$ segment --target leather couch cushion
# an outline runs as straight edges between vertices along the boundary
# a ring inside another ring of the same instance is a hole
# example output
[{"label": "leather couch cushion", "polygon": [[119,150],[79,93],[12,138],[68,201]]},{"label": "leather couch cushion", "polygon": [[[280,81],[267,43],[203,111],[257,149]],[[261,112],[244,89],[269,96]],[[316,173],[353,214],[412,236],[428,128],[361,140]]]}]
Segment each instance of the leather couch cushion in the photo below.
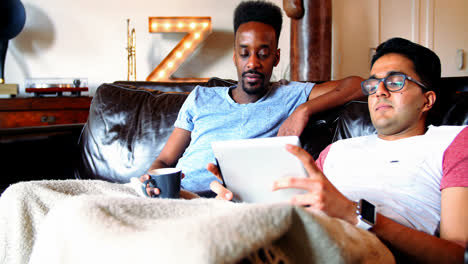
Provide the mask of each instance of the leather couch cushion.
[{"label": "leather couch cushion", "polygon": [[99,179],[113,182],[126,183],[132,177],[138,177],[144,174],[161,151],[171,133],[180,108],[191,90],[197,85],[203,85],[208,87],[219,86],[230,86],[236,83],[232,80],[228,80],[217,78],[212,78],[207,82],[180,83],[170,82],[142,82],[120,81],[109,84],[103,84],[97,89],[90,107],[90,111],[87,122],[80,137],[79,147],[80,151],[80,158],[75,173],[75,178],[82,179]]},{"label": "leather couch cushion", "polygon": [[122,84],[102,84],[97,90],[91,104],[88,121],[83,130],[79,143],[81,150],[80,163],[76,171],[76,178],[83,179],[99,179],[121,183],[128,182],[131,177],[138,177],[144,174],[159,154],[173,129],[173,124],[177,117],[179,109],[187,97],[187,93],[164,93],[160,91],[150,91],[146,89],[140,89],[130,88]]},{"label": "leather couch cushion", "polygon": [[447,99],[446,107],[445,112],[446,113],[443,117],[441,124],[446,125],[468,125],[468,91],[466,92],[461,92],[451,95],[449,99]]},{"label": "leather couch cushion", "polygon": [[339,117],[336,121],[336,129],[335,129],[332,142],[343,139],[374,134],[376,133],[376,129],[373,127],[368,109],[368,103],[363,101],[352,101],[344,106],[342,110],[339,115]]}]

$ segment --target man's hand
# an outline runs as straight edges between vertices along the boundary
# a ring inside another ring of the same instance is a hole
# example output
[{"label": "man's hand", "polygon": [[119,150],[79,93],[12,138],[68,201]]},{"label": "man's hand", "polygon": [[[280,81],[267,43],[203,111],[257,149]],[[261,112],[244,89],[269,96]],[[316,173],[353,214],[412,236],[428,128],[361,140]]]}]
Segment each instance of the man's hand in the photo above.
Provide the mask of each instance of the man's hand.
[{"label": "man's hand", "polygon": [[[195,193],[181,189],[180,192],[180,198],[185,199],[190,199],[199,198],[200,196]],[[152,195],[156,195],[156,196],[160,194],[160,190],[157,188],[153,188],[148,185],[146,185],[146,194],[150,197],[154,196]],[[141,180],[139,181],[143,183],[147,180],[150,179],[150,175],[149,174],[145,174],[139,178]],[[182,172],[181,178],[182,176],[182,180],[185,176]]]},{"label": "man's hand", "polygon": [[291,145],[287,145],[287,150],[298,158],[303,164],[307,172],[309,177],[305,178],[285,178],[275,181],[273,188],[275,190],[291,188],[303,189],[309,191],[305,194],[297,195],[292,197],[291,203],[303,206],[308,206],[307,209],[311,211],[317,211],[317,210],[325,212],[327,215],[345,220],[354,225],[356,224],[356,206],[354,202],[350,201],[334,187],[316,165],[312,156],[303,149],[299,147]]},{"label": "man's hand", "polygon": [[[212,181],[210,184],[210,189],[217,194],[216,199],[228,200],[232,200],[233,196],[232,192],[225,188],[222,184],[217,181]],[[222,181],[222,177],[221,176],[218,168],[215,164],[211,163],[209,163],[207,167],[208,172],[209,171]]]},{"label": "man's hand", "polygon": [[296,109],[283,123],[280,128],[277,134],[277,136],[300,136],[307,124],[309,119],[309,115],[305,112],[305,107],[301,105],[296,108]]},{"label": "man's hand", "polygon": [[[146,193],[149,197],[153,197],[153,195],[157,195],[156,196],[160,194],[160,190],[158,188],[154,188],[150,187],[147,183],[146,188]],[[140,181],[143,183],[151,178],[149,174],[145,174],[140,177]]]}]

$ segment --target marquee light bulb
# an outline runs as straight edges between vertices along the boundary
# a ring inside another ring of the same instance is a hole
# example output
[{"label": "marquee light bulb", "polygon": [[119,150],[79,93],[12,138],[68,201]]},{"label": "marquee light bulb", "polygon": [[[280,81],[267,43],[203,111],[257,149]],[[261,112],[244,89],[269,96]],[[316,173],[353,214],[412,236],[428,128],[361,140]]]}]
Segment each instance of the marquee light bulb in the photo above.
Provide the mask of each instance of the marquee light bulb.
[{"label": "marquee light bulb", "polygon": [[204,41],[211,32],[211,17],[149,17],[149,29],[150,33],[154,33],[183,32],[187,32],[187,34],[183,39],[170,53],[150,74],[146,79],[148,81],[173,81],[180,78],[171,78],[172,74],[177,71],[178,67],[190,56],[200,43]]}]

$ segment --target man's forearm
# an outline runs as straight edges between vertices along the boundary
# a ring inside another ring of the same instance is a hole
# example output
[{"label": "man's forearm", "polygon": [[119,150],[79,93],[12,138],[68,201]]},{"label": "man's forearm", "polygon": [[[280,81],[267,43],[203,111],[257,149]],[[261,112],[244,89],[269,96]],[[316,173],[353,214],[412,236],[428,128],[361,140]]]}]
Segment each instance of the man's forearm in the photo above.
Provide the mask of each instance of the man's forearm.
[{"label": "man's forearm", "polygon": [[308,101],[298,106],[290,116],[284,121],[279,130],[277,135],[282,136],[295,135],[299,136],[305,128],[311,116],[319,112],[322,112],[347,103],[348,102],[363,97],[363,95],[360,86],[360,82],[362,78],[354,76],[337,81],[331,81],[319,84],[316,85],[309,94]]},{"label": "man's forearm", "polygon": [[411,263],[463,263],[464,252],[464,248],[453,242],[435,237],[426,233],[409,228],[399,224],[382,215],[378,214],[376,225],[370,230],[374,233],[392,250],[396,258],[403,258],[405,263],[408,261]]},{"label": "man's forearm", "polygon": [[365,97],[360,88],[360,84],[363,79],[360,77],[355,76],[351,76],[338,81],[332,81],[320,84],[316,87],[313,88],[308,101],[303,104],[302,105],[304,113],[308,116],[339,106],[343,105],[350,101],[360,99]]}]

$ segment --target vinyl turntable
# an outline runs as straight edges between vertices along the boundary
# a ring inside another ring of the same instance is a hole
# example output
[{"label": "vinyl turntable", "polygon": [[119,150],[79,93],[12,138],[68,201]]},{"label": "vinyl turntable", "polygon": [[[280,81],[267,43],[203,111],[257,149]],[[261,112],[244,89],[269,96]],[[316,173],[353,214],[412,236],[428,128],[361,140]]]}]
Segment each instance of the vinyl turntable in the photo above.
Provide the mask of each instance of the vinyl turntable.
[{"label": "vinyl turntable", "polygon": [[87,78],[27,78],[25,84],[25,89],[26,93],[34,93],[35,96],[39,96],[49,94],[57,95],[58,96],[62,96],[64,92],[69,92],[73,96],[80,96],[82,91],[88,91],[88,82]]}]

